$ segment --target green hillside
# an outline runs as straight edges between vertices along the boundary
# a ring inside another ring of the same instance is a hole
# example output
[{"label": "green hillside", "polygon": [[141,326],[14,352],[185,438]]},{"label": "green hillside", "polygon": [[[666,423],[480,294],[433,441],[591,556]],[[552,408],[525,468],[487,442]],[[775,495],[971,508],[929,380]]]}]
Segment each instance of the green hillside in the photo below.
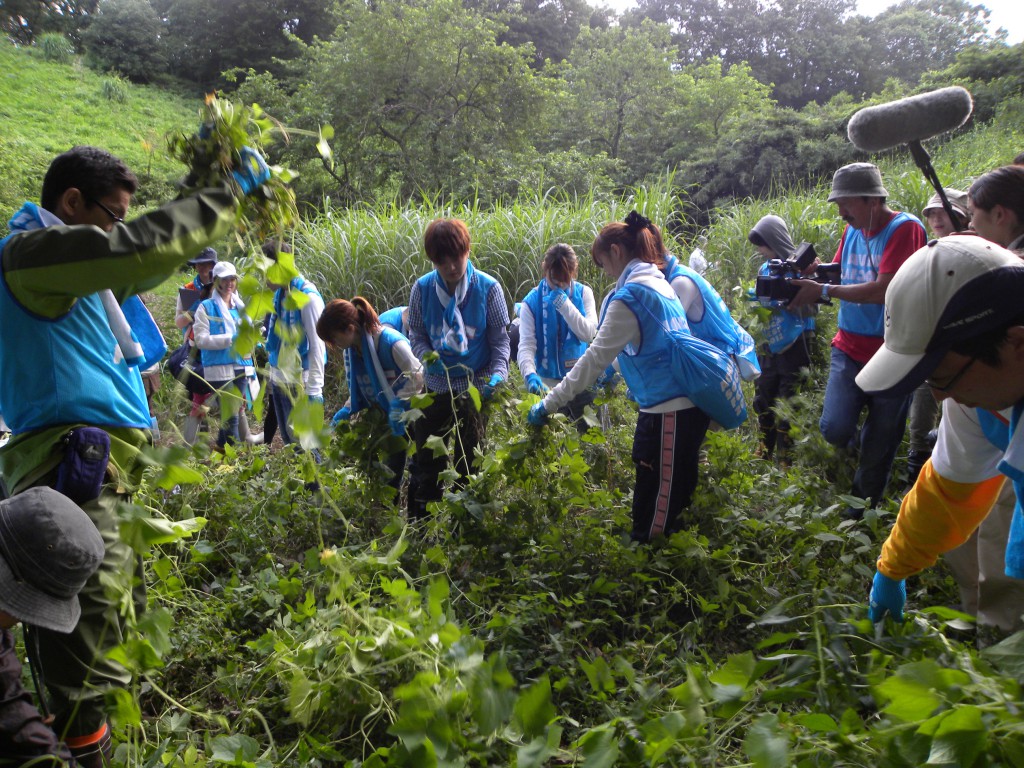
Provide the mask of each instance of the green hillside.
[{"label": "green hillside", "polygon": [[168,158],[163,137],[169,130],[185,128],[195,123],[201,98],[191,98],[152,86],[140,86],[94,72],[76,60],[70,65],[46,61],[39,50],[19,48],[0,39],[0,136],[0,221],[5,222],[24,199],[37,200],[43,175],[51,157],[79,143],[103,146],[124,159],[139,176],[142,185],[137,201],[143,206],[170,196],[173,183],[182,173],[182,167]]}]

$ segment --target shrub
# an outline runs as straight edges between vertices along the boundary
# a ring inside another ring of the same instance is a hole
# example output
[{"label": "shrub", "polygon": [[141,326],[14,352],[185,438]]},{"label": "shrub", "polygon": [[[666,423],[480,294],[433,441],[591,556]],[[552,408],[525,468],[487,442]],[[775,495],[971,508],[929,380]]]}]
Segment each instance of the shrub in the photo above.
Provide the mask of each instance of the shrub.
[{"label": "shrub", "polygon": [[57,33],[47,33],[40,36],[38,40],[38,46],[46,60],[61,63],[69,63],[73,57],[74,51],[72,44],[63,34]]}]

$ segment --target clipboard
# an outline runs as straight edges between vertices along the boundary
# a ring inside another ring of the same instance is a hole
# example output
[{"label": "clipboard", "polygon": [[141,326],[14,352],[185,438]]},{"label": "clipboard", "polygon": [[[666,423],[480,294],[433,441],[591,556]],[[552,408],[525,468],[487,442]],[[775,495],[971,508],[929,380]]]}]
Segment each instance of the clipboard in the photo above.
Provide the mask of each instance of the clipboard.
[{"label": "clipboard", "polygon": [[191,287],[183,287],[179,289],[179,299],[182,309],[189,311],[193,310],[200,300],[201,292]]}]

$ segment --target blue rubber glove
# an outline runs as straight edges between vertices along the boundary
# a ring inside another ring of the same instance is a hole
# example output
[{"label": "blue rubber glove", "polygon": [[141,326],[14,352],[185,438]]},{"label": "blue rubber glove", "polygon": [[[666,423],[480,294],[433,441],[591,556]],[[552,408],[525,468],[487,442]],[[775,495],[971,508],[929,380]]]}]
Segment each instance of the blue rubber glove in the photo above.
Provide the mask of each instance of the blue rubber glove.
[{"label": "blue rubber glove", "polygon": [[528,423],[537,427],[542,427],[547,423],[548,415],[542,401],[532,406],[529,412],[527,419]]},{"label": "blue rubber glove", "polygon": [[433,375],[444,376],[447,370],[443,362],[439,359],[425,365],[426,372]]},{"label": "blue rubber glove", "polygon": [[877,571],[876,571],[869,597],[869,618],[876,623],[882,620],[887,612],[898,622],[903,622],[903,610],[906,599],[906,589],[905,580],[894,580]]},{"label": "blue rubber glove", "polygon": [[504,379],[500,374],[494,373],[483,388],[481,393],[484,400],[487,401],[493,397],[496,389]]},{"label": "blue rubber glove", "polygon": [[322,395],[308,395],[308,402],[323,405],[324,403],[324,399]]},{"label": "blue rubber glove", "polygon": [[240,151],[240,162],[238,167],[232,171],[232,175],[237,183],[243,194],[247,196],[253,193],[269,180],[271,176],[269,167],[261,155],[255,150],[249,147],[243,147]]},{"label": "blue rubber glove", "polygon": [[400,438],[406,434],[406,425],[402,419],[406,411],[405,403],[401,400],[397,398],[391,401],[388,414],[388,423],[393,435]]},{"label": "blue rubber glove", "polygon": [[545,384],[539,375],[535,373],[531,373],[526,376],[525,381],[528,391],[532,394],[543,396],[545,394],[549,391],[549,387]]},{"label": "blue rubber glove", "polygon": [[551,304],[558,311],[569,299],[567,292],[561,288],[556,288],[551,291],[549,295]]},{"label": "blue rubber glove", "polygon": [[344,406],[335,413],[331,422],[332,426],[336,426],[343,421],[347,422],[351,416],[351,408],[348,406]]},{"label": "blue rubber glove", "polygon": [[609,365],[598,377],[595,383],[597,387],[608,386],[614,386],[617,382],[619,378],[619,375],[613,366]]}]

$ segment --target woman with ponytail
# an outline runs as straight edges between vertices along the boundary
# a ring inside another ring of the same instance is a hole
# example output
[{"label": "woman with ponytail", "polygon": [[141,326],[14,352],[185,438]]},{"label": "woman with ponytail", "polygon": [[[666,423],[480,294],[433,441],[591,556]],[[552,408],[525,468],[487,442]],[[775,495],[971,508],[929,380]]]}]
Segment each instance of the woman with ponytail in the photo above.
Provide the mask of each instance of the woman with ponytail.
[{"label": "woman with ponytail", "polygon": [[691,403],[685,386],[667,371],[664,363],[671,353],[670,331],[689,333],[685,312],[658,266],[663,254],[659,233],[647,219],[634,211],[624,221],[607,224],[599,233],[591,248],[592,259],[617,284],[602,306],[596,337],[568,374],[531,409],[528,421],[537,426],[545,424],[548,414],[560,409],[596,380],[614,360],[640,407],[632,450],[636,473],[632,512],[632,540],[642,542],[679,530],[678,513],[689,505],[697,483],[699,450],[710,422],[709,416]]},{"label": "woman with ponytail", "polygon": [[[523,300],[520,312],[520,339],[517,358],[520,371],[530,393],[542,396],[559,383],[582,355],[596,334],[598,319],[593,291],[590,287],[576,281],[578,262],[576,254],[569,245],[558,243],[547,250],[541,265],[543,276],[538,286],[531,290]],[[585,407],[593,402],[595,395],[589,387],[573,398],[561,411],[574,421],[581,419]]]},{"label": "woman with ponytail", "polygon": [[[392,434],[397,437],[405,437],[406,427],[403,417],[408,407],[408,399],[423,389],[423,367],[411,349],[408,339],[396,330],[382,325],[374,308],[366,298],[358,296],[350,300],[336,299],[329,302],[321,314],[316,327],[317,334],[331,349],[343,352],[348,381],[349,398],[332,420],[333,425],[350,419],[352,415],[367,407],[376,407],[386,415]],[[404,474],[406,452],[404,448],[388,456],[387,465],[394,475],[388,484],[398,490]]]}]

